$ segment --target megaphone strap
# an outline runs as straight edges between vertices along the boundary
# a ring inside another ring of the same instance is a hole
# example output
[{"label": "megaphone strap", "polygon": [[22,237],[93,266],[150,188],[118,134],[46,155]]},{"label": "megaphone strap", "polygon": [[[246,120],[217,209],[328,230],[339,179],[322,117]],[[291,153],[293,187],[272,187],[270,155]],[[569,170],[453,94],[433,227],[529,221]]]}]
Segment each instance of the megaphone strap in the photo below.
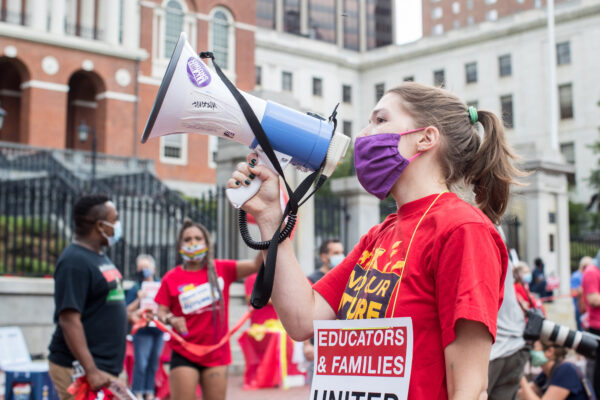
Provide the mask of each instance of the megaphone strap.
[{"label": "megaphone strap", "polygon": [[[299,205],[304,203],[328,178],[320,173],[322,166],[305,178],[294,192],[286,180],[282,169],[267,136],[253,110],[244,97],[222,71],[216,62],[212,52],[200,52],[200,58],[211,58],[216,72],[237,102],[255,136],[257,141],[275,169],[283,179],[289,198],[280,223],[271,240],[267,242],[256,242],[252,240],[247,230],[246,214],[240,210],[240,231],[245,242],[249,247],[259,250],[267,249],[267,257],[259,269],[253,289],[250,303],[255,308],[262,308],[267,304],[271,296],[274,279],[278,245],[289,236],[293,228]],[[315,188],[301,204],[302,199],[317,180]],[[286,217],[290,217],[282,233],[281,226]],[[335,110],[330,119],[334,118],[334,126],[336,125]]]}]

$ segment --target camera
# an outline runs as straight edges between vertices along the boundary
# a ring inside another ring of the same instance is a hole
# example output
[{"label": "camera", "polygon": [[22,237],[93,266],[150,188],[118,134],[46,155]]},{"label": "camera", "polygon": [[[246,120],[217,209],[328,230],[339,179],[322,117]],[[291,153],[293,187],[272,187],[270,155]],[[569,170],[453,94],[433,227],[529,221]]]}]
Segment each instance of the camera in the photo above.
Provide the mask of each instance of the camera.
[{"label": "camera", "polygon": [[560,346],[570,348],[582,355],[595,360],[600,342],[600,337],[587,332],[575,331],[547,320],[537,312],[532,310],[527,310],[527,316],[528,320],[523,335],[526,340],[536,340],[540,339],[551,342]]}]

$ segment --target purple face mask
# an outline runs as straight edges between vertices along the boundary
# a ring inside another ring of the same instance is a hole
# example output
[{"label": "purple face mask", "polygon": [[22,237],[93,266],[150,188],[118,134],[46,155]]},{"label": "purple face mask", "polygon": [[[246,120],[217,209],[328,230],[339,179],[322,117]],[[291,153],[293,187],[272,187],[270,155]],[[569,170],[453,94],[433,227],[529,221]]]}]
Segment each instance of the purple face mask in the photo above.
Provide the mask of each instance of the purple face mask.
[{"label": "purple face mask", "polygon": [[420,153],[418,153],[409,159],[405,158],[399,153],[398,146],[400,137],[404,135],[421,131],[425,129],[425,127],[400,133],[381,133],[357,138],[355,142],[354,157],[356,173],[359,181],[366,191],[382,200],[386,198],[391,189],[402,173],[413,159],[417,157]]}]

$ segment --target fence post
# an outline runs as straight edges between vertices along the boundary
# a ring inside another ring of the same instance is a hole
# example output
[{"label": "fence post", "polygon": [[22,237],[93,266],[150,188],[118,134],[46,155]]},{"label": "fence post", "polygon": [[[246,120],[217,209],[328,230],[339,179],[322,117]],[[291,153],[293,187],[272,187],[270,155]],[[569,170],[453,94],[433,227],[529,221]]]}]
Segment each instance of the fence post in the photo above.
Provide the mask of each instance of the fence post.
[{"label": "fence post", "polygon": [[379,223],[379,200],[365,191],[355,177],[349,177],[338,178],[331,180],[331,189],[333,193],[346,199],[347,212],[349,217],[347,229],[348,235],[348,243],[349,247],[345,252],[349,252],[358,242],[361,236],[367,233],[370,228]]}]

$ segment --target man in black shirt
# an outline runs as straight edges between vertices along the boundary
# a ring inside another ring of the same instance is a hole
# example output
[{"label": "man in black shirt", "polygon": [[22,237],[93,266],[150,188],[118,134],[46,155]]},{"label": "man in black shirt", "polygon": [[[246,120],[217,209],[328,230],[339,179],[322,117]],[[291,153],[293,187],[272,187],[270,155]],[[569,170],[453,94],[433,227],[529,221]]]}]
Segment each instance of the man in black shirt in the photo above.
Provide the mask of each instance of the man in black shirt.
[{"label": "man in black shirt", "polygon": [[[318,281],[333,268],[339,264],[345,258],[343,245],[339,239],[329,239],[323,241],[319,249],[321,263],[321,267],[312,272],[308,277],[309,281],[314,284]],[[314,354],[314,343],[312,338],[304,342],[304,353],[306,360],[310,362],[307,369],[307,373],[309,384],[312,382]]]},{"label": "man in black shirt", "polygon": [[57,326],[49,346],[50,374],[61,400],[73,398],[66,390],[71,382],[72,364],[76,359],[85,370],[86,378],[92,389],[97,390],[108,385],[122,370],[125,351],[127,323],[124,292],[122,286],[122,275],[101,248],[116,243],[121,235],[121,229],[116,208],[107,196],[83,196],[74,206],[75,234],[72,242],[63,252],[58,260],[54,276],[55,282],[55,310],[54,319]]}]

